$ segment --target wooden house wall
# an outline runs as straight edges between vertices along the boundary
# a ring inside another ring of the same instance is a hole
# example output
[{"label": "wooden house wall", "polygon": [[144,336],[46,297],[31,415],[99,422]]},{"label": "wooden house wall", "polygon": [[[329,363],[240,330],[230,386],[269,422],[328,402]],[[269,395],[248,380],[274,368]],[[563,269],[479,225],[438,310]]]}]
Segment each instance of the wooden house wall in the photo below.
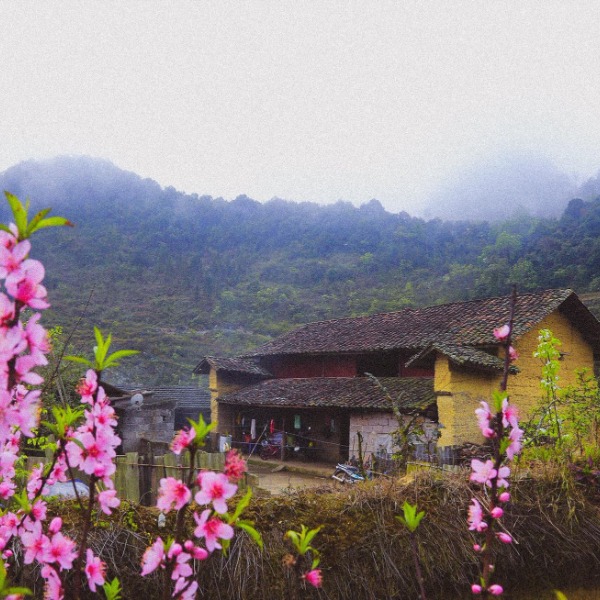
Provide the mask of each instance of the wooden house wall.
[{"label": "wooden house wall", "polygon": [[356,359],[352,356],[300,356],[296,357],[284,357],[276,361],[269,365],[269,369],[276,378],[301,378],[324,377],[352,377],[356,376]]}]

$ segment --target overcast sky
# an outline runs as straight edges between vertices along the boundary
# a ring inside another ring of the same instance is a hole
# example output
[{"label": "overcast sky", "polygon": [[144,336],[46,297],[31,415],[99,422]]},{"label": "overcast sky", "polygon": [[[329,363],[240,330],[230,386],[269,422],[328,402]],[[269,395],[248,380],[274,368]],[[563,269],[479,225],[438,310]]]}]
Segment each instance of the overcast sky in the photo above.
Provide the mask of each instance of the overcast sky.
[{"label": "overcast sky", "polygon": [[545,158],[569,175],[584,179],[600,170],[600,2],[594,1],[385,1],[200,1],[30,2],[0,2],[0,171],[24,159],[81,153],[109,159],[118,166],[186,192],[233,198],[242,193],[262,201],[273,197],[329,203],[342,198],[359,204],[375,197],[390,211],[407,210],[413,214],[458,174],[507,154]]}]

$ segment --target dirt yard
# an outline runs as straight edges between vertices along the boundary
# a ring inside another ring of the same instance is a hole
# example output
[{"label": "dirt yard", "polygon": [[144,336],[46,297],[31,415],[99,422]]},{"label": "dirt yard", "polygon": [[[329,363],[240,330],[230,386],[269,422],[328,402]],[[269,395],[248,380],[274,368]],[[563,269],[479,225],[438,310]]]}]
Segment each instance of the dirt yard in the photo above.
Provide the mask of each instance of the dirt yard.
[{"label": "dirt yard", "polygon": [[331,478],[324,475],[300,473],[289,471],[285,468],[281,470],[269,463],[259,464],[252,462],[249,466],[249,473],[259,476],[259,487],[275,495],[285,493],[286,490],[298,488],[319,487],[331,483],[335,483]]}]

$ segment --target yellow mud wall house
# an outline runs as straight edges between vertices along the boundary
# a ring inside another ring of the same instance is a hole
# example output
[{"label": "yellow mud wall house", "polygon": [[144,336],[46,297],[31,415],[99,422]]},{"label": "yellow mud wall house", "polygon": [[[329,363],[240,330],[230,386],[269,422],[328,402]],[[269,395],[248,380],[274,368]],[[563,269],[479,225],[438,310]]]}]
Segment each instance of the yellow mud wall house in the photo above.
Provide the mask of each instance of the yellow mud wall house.
[{"label": "yellow mud wall house", "polygon": [[[387,440],[396,421],[385,417],[392,414],[391,400],[366,375],[373,374],[401,399],[400,411],[409,414],[419,413],[426,421],[438,425],[440,435],[437,445],[441,447],[483,442],[474,413],[482,400],[490,401],[501,380],[504,364],[503,349],[493,335],[493,329],[508,322],[511,300],[506,296],[379,314],[310,323],[283,335],[245,355],[233,358],[205,357],[194,372],[209,375],[212,418],[219,434],[247,439],[249,422],[283,430],[286,435],[308,425],[329,459],[346,459],[356,444],[357,430],[366,438]],[[560,387],[566,387],[576,381],[576,371],[585,367],[592,373],[600,355],[600,323],[570,289],[559,289],[519,295],[517,299],[512,342],[519,356],[509,375],[508,389],[511,401],[519,407],[522,419],[531,414],[541,398],[541,360],[534,357],[540,329],[549,329],[561,342]],[[385,422],[391,431],[383,431]]]},{"label": "yellow mud wall house", "polygon": [[[557,309],[519,337],[514,338],[513,345],[519,356],[516,362],[517,371],[509,375],[508,390],[511,403],[518,407],[521,420],[528,418],[538,405],[543,393],[540,382],[542,361],[533,355],[537,348],[540,329],[549,329],[562,344],[558,348],[561,354],[559,387],[565,388],[576,383],[578,370],[587,369],[590,373],[594,373],[594,349],[591,343],[585,339],[575,323]],[[438,352],[435,364],[434,391],[437,397],[438,417],[440,428],[439,446],[458,445],[468,442],[484,442],[473,415],[481,400],[490,401],[494,390],[499,389],[502,373],[488,374],[466,367],[456,366],[445,356]],[[501,350],[499,356],[503,358]]]},{"label": "yellow mud wall house", "polygon": [[202,361],[193,371],[197,374],[207,374],[210,394],[211,422],[217,425],[218,433],[228,435],[235,430],[235,409],[230,405],[218,402],[219,398],[235,392],[269,375],[251,360],[249,361],[242,358],[222,358],[207,356]]}]

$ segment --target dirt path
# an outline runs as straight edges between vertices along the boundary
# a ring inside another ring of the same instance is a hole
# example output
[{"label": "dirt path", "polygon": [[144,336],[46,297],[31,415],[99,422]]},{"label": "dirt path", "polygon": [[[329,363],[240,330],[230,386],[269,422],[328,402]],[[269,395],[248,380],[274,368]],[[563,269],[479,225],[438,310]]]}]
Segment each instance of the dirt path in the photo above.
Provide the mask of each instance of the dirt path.
[{"label": "dirt path", "polygon": [[274,471],[272,465],[249,464],[249,473],[259,476],[259,487],[270,492],[272,494],[280,494],[290,489],[313,487],[320,487],[333,481],[327,477],[293,472],[286,470]]}]

